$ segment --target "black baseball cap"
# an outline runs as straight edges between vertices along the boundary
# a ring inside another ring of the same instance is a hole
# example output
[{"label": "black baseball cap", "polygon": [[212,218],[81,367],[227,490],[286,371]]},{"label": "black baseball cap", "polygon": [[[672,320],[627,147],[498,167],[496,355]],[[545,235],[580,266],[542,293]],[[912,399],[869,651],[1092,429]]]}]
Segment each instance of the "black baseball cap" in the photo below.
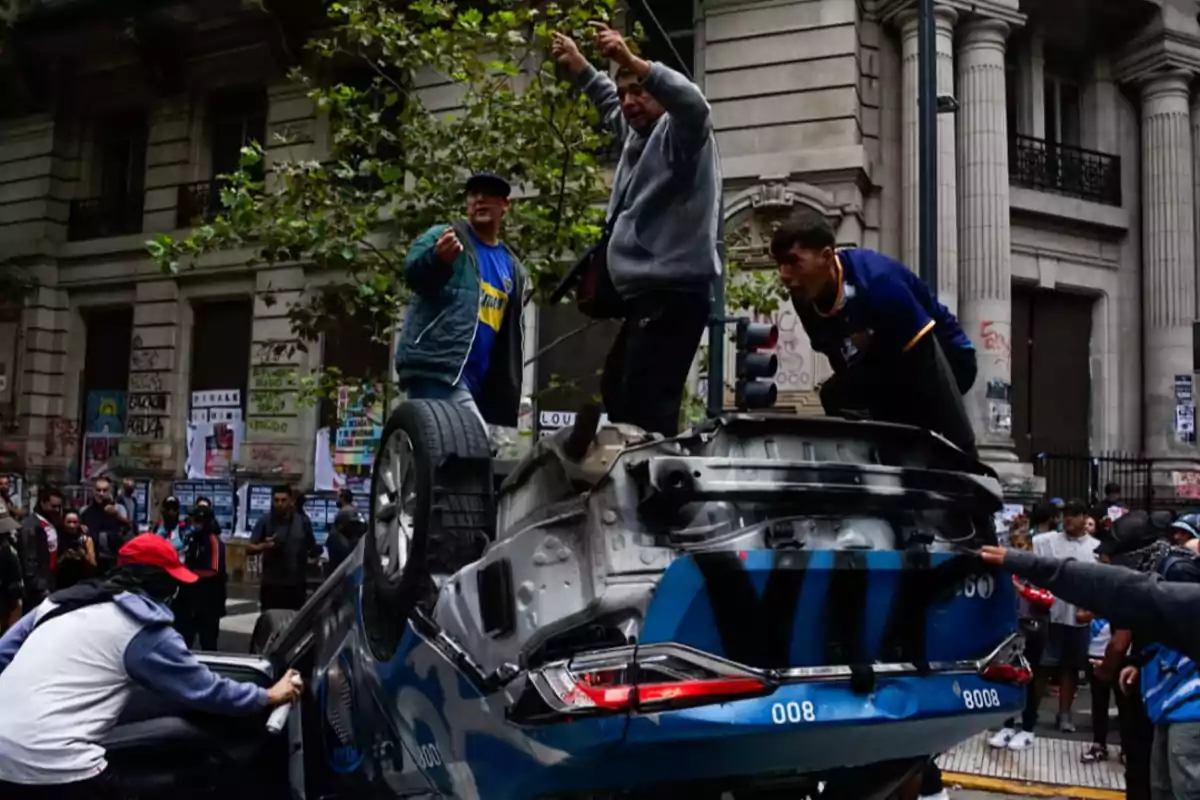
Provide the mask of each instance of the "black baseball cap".
[{"label": "black baseball cap", "polygon": [[1138,550],[1153,544],[1160,536],[1159,530],[1146,512],[1139,510],[1125,514],[1114,522],[1108,535],[1102,539],[1095,551],[1097,555],[1113,557]]},{"label": "black baseball cap", "polygon": [[506,199],[510,197],[512,189],[508,180],[494,172],[482,171],[474,174],[468,179],[465,185],[465,192],[477,191]]}]

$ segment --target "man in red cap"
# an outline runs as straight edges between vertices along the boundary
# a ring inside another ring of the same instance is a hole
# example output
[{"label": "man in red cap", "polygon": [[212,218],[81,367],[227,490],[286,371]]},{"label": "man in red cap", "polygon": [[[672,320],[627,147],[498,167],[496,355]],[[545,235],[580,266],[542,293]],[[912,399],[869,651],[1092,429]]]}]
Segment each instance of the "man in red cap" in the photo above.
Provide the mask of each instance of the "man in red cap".
[{"label": "man in red cap", "polygon": [[0,770],[0,796],[8,800],[37,797],[92,798],[119,796],[108,773],[102,739],[116,723],[137,685],[197,709],[222,714],[253,714],[297,699],[302,687],[293,671],[269,689],[220,677],[196,660],[172,625],[173,616],[167,605],[182,584],[194,583],[198,576],[183,566],[170,543],[154,534],[142,534],[120,549],[115,571],[105,578],[87,581],[52,595],[0,638]]}]

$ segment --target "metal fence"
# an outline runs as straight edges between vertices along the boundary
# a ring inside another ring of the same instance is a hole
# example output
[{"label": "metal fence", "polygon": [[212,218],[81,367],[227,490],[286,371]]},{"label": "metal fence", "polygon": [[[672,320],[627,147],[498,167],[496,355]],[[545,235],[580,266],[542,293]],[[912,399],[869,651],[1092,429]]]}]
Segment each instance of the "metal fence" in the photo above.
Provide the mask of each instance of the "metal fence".
[{"label": "metal fence", "polygon": [[1131,509],[1178,509],[1200,506],[1200,461],[1190,462],[1178,459],[1156,459],[1120,453],[1107,453],[1096,455],[1071,455],[1044,453],[1035,456],[1034,473],[1046,479],[1047,496],[1065,499],[1078,499],[1090,504],[1100,501],[1105,495],[1105,488],[1109,483],[1119,485],[1121,502]]}]

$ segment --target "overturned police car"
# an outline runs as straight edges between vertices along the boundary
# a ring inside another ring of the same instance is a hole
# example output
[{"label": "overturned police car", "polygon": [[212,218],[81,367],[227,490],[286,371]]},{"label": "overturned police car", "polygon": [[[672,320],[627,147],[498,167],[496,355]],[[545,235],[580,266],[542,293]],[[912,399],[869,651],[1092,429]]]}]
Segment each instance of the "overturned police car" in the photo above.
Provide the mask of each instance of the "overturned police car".
[{"label": "overturned police car", "polygon": [[[938,754],[1021,708],[1029,669],[1021,654],[1012,585],[968,553],[993,537],[992,516],[1001,506],[1000,485],[986,468],[935,434],[907,426],[779,415],[729,414],[667,440],[621,424],[600,426],[594,408],[580,414],[574,425],[542,440],[501,482],[478,418],[447,402],[415,401],[400,405],[387,422],[374,469],[371,531],[300,612],[269,612],[261,618],[254,645],[260,660],[213,657],[218,667],[275,673],[292,666],[304,673],[310,690],[281,735],[291,748],[256,744],[292,792],[493,800],[548,798],[887,798]],[[218,728],[213,740],[230,750],[232,740]],[[222,755],[232,772],[245,755]]]}]

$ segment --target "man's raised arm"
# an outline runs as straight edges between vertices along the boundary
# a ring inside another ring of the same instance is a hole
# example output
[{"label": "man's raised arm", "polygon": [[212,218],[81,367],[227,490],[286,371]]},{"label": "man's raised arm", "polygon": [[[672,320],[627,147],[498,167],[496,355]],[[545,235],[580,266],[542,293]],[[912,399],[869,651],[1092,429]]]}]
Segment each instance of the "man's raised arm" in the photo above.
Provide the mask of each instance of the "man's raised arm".
[{"label": "man's raised arm", "polygon": [[574,40],[561,33],[554,32],[552,42],[552,56],[556,62],[568,70],[575,81],[579,83],[598,110],[603,123],[619,141],[624,142],[628,131],[627,124],[620,111],[620,101],[616,86],[609,77],[592,66],[582,54]]}]

